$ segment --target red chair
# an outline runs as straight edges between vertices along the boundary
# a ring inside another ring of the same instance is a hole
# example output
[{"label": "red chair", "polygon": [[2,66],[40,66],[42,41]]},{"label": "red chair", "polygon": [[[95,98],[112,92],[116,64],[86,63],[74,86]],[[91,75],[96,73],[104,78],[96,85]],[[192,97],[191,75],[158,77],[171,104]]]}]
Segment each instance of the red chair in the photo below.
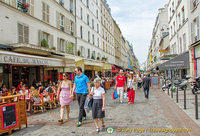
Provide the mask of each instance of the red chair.
[{"label": "red chair", "polygon": [[[32,106],[34,109],[34,113],[39,112],[39,111],[44,112],[46,110],[43,103],[43,95],[41,95],[40,97],[41,101],[40,99],[41,103],[39,104],[33,104]],[[40,107],[40,111],[39,109]]]}]

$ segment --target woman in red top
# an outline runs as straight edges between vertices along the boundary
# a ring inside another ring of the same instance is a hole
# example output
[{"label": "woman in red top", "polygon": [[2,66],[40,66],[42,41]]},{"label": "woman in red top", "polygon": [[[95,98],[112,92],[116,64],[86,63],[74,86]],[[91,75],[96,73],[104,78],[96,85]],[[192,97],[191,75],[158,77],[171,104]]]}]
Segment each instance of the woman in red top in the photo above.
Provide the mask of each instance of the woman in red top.
[{"label": "woman in red top", "polygon": [[21,89],[22,91],[23,82],[21,80],[20,83],[17,87],[16,90],[17,94]]}]

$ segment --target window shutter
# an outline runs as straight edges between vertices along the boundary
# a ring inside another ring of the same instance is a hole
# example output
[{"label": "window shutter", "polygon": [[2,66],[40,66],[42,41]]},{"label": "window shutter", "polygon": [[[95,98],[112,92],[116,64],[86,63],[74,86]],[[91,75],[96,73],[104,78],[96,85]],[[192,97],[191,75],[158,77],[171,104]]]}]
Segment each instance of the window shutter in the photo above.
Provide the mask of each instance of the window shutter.
[{"label": "window shutter", "polygon": [[64,50],[67,54],[69,50],[68,43],[67,41],[64,41]]},{"label": "window shutter", "polygon": [[42,11],[42,13],[43,15],[42,14],[43,18],[42,16],[44,22],[45,20],[45,3],[42,3],[42,8],[43,6]]},{"label": "window shutter", "polygon": [[19,43],[23,43],[23,25],[18,23],[18,41]]},{"label": "window shutter", "polygon": [[197,23],[197,35],[198,41],[200,37],[199,36],[199,15],[196,19]]},{"label": "window shutter", "polygon": [[53,41],[54,39],[53,35],[50,35],[50,47],[53,47],[54,45]]},{"label": "window shutter", "polygon": [[74,34],[75,37],[76,35],[76,27],[74,21],[73,23],[72,30]]},{"label": "window shutter", "polygon": [[30,4],[31,8],[30,15],[34,16],[34,0],[30,0]]},{"label": "window shutter", "polygon": [[66,28],[65,31],[66,33],[70,34],[70,20],[67,18],[65,18],[65,24],[64,24]]},{"label": "window shutter", "polygon": [[57,38],[57,51],[61,51],[60,48],[61,50],[60,45],[60,38]]},{"label": "window shutter", "polygon": [[16,8],[17,6],[17,0],[12,0],[12,6]]},{"label": "window shutter", "polygon": [[49,24],[49,5],[46,4],[46,20]]},{"label": "window shutter", "polygon": [[193,27],[193,23],[191,23],[191,40],[193,44],[194,42],[194,34]]},{"label": "window shutter", "polygon": [[24,26],[24,43],[29,43],[29,27],[28,26]]},{"label": "window shutter", "polygon": [[60,15],[58,11],[56,11],[56,26],[59,30],[60,21],[59,16],[60,18]]},{"label": "window shutter", "polygon": [[38,32],[38,42],[39,46],[41,46],[42,36],[42,31],[40,29]]}]

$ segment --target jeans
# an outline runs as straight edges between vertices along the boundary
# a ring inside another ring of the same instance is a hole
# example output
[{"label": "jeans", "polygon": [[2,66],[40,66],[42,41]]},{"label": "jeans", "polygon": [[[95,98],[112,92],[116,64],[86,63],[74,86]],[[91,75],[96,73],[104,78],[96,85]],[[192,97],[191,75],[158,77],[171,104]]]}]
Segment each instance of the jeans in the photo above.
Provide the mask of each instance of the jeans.
[{"label": "jeans", "polygon": [[117,93],[121,103],[122,101],[123,103],[124,91],[124,87],[117,87]]},{"label": "jeans", "polygon": [[144,89],[144,94],[146,99],[147,98],[148,100],[149,94],[149,88],[142,88]]},{"label": "jeans", "polygon": [[82,122],[82,118],[85,117],[86,119],[86,113],[84,108],[85,102],[87,95],[88,94],[77,94],[77,98],[79,106],[79,122]]}]

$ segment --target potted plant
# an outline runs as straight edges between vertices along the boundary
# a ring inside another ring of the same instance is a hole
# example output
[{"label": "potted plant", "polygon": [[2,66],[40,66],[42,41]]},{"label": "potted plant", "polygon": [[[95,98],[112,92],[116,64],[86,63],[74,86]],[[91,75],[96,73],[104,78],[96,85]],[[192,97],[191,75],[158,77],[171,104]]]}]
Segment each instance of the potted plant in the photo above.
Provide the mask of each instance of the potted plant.
[{"label": "potted plant", "polygon": [[41,41],[41,46],[47,48],[49,48],[48,42],[44,39]]},{"label": "potted plant", "polygon": [[80,50],[78,50],[78,56],[80,56],[81,52],[80,54]]},{"label": "potted plant", "polygon": [[102,61],[106,61],[106,58],[104,57],[102,57]]},{"label": "potted plant", "polygon": [[53,50],[56,50],[56,47],[54,46],[50,48]]},{"label": "potted plant", "polygon": [[97,60],[100,60],[100,57],[97,57]]}]

